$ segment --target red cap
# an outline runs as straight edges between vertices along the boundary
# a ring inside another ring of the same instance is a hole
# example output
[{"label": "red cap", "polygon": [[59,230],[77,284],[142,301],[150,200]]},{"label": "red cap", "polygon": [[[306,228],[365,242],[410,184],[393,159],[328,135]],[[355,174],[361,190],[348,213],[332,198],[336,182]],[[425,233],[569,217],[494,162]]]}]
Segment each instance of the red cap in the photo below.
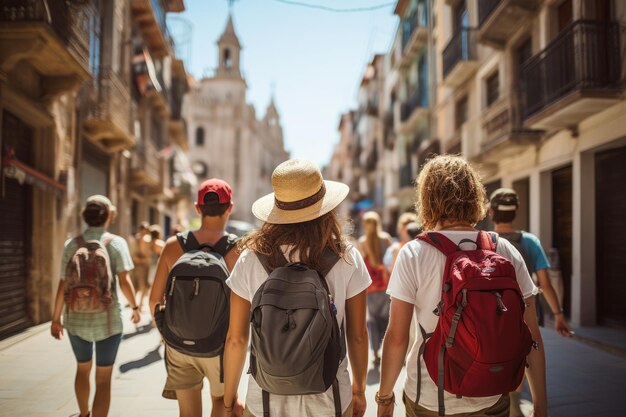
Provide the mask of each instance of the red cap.
[{"label": "red cap", "polygon": [[218,200],[219,204],[230,203],[232,198],[232,192],[231,188],[228,183],[220,179],[213,178],[205,181],[201,184],[198,190],[197,201],[197,205],[204,205],[204,200],[205,196],[209,193],[214,193],[218,196]]}]

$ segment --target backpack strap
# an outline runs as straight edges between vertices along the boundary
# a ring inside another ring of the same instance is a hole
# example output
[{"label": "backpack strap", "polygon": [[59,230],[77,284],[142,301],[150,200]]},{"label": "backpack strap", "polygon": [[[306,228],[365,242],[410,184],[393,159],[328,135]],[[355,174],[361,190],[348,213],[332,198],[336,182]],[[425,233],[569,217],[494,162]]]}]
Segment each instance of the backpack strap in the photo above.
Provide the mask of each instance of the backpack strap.
[{"label": "backpack strap", "polygon": [[324,251],[322,255],[321,262],[320,274],[324,277],[326,277],[330,271],[334,266],[341,258],[338,254],[334,252],[329,248],[327,247]]},{"label": "backpack strap", "polygon": [[269,392],[262,390],[262,395],[263,413],[263,417],[270,417],[269,400]]},{"label": "backpack strap", "polygon": [[200,246],[199,242],[196,239],[191,230],[187,230],[177,233],[176,237],[183,251],[184,252],[188,252],[193,250],[197,250]]},{"label": "backpack strap", "polygon": [[426,333],[425,329],[418,323],[422,337],[423,339],[418,351],[417,368],[417,391],[415,403],[416,407],[418,407],[421,394],[421,383],[422,379],[421,366],[421,358],[423,354],[425,347],[426,342],[434,333]]},{"label": "backpack strap", "polygon": [[[262,254],[258,252],[254,252],[263,267],[268,274],[270,274],[273,270],[269,265],[269,256]],[[281,267],[286,265],[289,263],[288,261],[282,252],[281,251],[281,255],[279,259],[279,263],[276,267]]]},{"label": "backpack strap", "polygon": [[456,244],[455,244],[448,238],[444,234],[435,232],[427,232],[419,235],[415,238],[430,244],[436,248],[444,254],[444,255],[449,256],[455,252],[459,250]]},{"label": "backpack strap", "polygon": [[239,238],[236,235],[232,234],[225,235],[219,239],[214,245],[204,244],[200,244],[191,230],[187,230],[176,234],[176,237],[184,253],[187,252],[200,249],[204,247],[207,247],[223,256],[224,256],[236,245]]},{"label": "backpack strap", "polygon": [[478,233],[477,241],[476,242],[480,249],[486,250],[495,251],[496,246],[497,242],[497,234],[494,241],[494,236],[490,233],[481,230]]},{"label": "backpack strap", "polygon": [[218,253],[224,257],[231,250],[236,246],[239,239],[239,237],[233,234],[228,234],[219,239],[213,246],[214,251]]}]

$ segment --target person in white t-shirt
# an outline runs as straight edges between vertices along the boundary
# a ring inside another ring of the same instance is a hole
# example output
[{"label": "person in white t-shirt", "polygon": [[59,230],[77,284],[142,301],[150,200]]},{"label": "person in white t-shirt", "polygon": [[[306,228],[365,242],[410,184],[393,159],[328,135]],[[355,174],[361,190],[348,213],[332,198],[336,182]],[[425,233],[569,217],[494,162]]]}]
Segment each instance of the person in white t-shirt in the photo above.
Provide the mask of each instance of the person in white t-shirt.
[{"label": "person in white t-shirt", "polygon": [[[278,265],[282,255],[290,262],[300,262],[320,270],[323,251],[328,247],[341,258],[325,277],[335,305],[338,323],[345,323],[348,356],[354,380],[351,384],[346,358],[339,365],[337,376],[343,416],[364,416],[366,403],[364,394],[368,359],[368,336],[366,322],[366,291],[371,282],[364,262],[357,248],[350,246],[343,235],[334,210],[345,198],[350,190],[346,184],[330,181],[324,181],[320,171],[311,161],[289,160],[277,166],[272,175],[273,193],[257,200],[252,207],[253,214],[265,223],[256,231],[245,237],[241,244],[243,250],[227,282],[231,290],[230,324],[226,340],[224,357],[225,387],[224,401],[228,416],[238,414],[238,407],[233,408],[247,352],[250,328],[251,302],[257,290],[269,277],[256,254],[266,255],[271,270]],[[324,393],[318,394],[285,396],[270,394],[269,411],[272,417],[300,416],[335,417],[335,406],[332,388]],[[262,390],[254,379],[249,377],[243,416],[263,416]]]},{"label": "person in white t-shirt", "polygon": [[[428,333],[433,332],[439,319],[433,312],[441,298],[441,289],[446,257],[434,247],[422,241],[415,240],[405,245],[400,252],[388,286],[388,293],[391,297],[391,312],[389,325],[384,339],[379,392],[376,396],[379,417],[393,417],[394,399],[393,388],[400,372],[408,345],[410,324],[413,317]],[[468,162],[459,157],[446,155],[433,158],[423,168],[417,180],[417,211],[420,222],[426,231],[438,231],[457,244],[466,239],[476,241],[478,233],[474,225],[486,215],[486,193],[478,175]],[[524,313],[524,319],[538,348],[532,349],[527,358],[528,366],[526,371],[533,399],[534,417],[547,417],[547,401],[545,377],[545,359],[543,345],[537,322],[534,304],[534,296],[537,292],[519,252],[506,239],[498,239],[496,251],[511,261],[516,269],[516,276],[527,307]],[[430,378],[422,357],[418,365],[418,347],[422,342],[422,335],[418,332],[408,357],[407,370],[403,399],[408,417],[433,417],[438,415],[438,391],[436,383]],[[509,395],[499,395],[488,397],[458,397],[445,391],[445,415],[482,417],[491,416],[506,417],[509,411]],[[421,367],[422,378],[419,401],[416,406],[418,366]],[[461,249],[474,249],[472,245],[466,248],[462,243]]]}]

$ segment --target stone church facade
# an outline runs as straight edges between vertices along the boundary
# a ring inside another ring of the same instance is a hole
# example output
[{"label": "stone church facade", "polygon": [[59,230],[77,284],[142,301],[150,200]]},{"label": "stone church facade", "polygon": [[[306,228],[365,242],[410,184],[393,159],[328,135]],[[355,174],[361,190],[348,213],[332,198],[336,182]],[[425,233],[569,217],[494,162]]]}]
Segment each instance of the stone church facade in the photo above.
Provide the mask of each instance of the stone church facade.
[{"label": "stone church facade", "polygon": [[217,42],[219,57],[218,66],[213,76],[203,78],[195,82],[185,99],[183,111],[187,122],[189,141],[189,154],[192,167],[201,182],[205,178],[217,177],[226,180],[233,188],[234,209],[231,218],[254,223],[251,206],[256,199],[272,191],[270,179],[273,168],[290,157],[284,146],[282,129],[278,112],[272,98],[263,117],[258,118],[254,106],[246,101],[247,84],[240,71],[240,56],[242,48],[234,28],[232,17],[229,17],[225,30]]}]

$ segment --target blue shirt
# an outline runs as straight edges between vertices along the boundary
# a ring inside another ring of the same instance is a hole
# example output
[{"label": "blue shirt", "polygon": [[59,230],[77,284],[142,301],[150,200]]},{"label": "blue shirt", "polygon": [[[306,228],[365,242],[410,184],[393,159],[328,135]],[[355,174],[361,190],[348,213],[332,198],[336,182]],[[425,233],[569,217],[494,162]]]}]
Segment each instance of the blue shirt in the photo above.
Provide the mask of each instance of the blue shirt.
[{"label": "blue shirt", "polygon": [[506,239],[512,243],[517,249],[520,245],[524,252],[522,253],[528,270],[531,275],[536,272],[543,269],[549,269],[550,267],[549,261],[542,247],[539,239],[532,233],[521,231],[522,236],[520,242],[515,242],[513,238],[515,234],[513,233],[506,233],[500,234],[501,237]]}]

